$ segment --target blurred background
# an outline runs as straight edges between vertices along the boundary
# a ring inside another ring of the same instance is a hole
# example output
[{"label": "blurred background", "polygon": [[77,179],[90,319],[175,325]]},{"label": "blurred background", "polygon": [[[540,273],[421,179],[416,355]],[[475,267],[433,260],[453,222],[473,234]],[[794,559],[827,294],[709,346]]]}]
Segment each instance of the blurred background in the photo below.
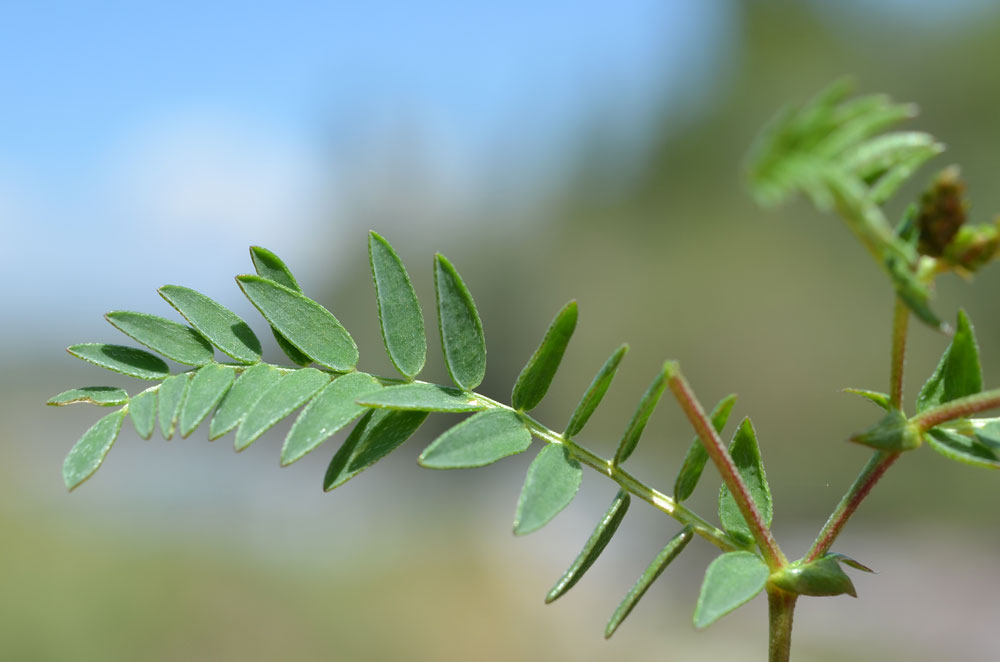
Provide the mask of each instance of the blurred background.
[{"label": "blurred background", "polygon": [[[246,247],[264,244],[290,263],[306,293],[330,307],[358,341],[365,371],[392,373],[381,346],[365,247],[368,228],[392,240],[415,281],[431,334],[427,379],[445,379],[433,323],[432,254],[440,250],[455,263],[477,298],[491,358],[484,393],[504,398],[555,311],[573,297],[582,307],[577,333],[538,418],[560,429],[604,358],[623,340],[632,350],[581,442],[610,454],[636,402],[664,358],[678,359],[706,407],[731,391],[741,395],[728,429],[752,413],[775,496],[775,530],[789,556],[800,556],[869,454],[844,440],[880,416],[870,404],[838,391],[847,386],[885,390],[892,296],[885,278],[840,222],[799,203],[772,213],[756,209],[741,185],[739,164],[759,127],[784,103],[804,99],[839,75],[853,74],[863,92],[883,91],[922,107],[915,127],[932,132],[949,146],[889,208],[894,218],[939,167],[961,162],[979,223],[1000,211],[996,148],[1000,140],[1000,10],[987,0],[757,2],[637,0],[622,2],[129,3],[5,3],[0,15],[0,229],[3,243],[0,352],[0,658],[14,660],[336,659],[341,660],[760,660],[766,645],[766,601],[760,598],[701,633],[689,621],[711,546],[697,540],[653,588],[609,643],[602,628],[619,599],[678,526],[638,501],[603,558],[568,596],[548,607],[542,597],[571,561],[616,489],[589,471],[577,500],[546,529],[515,540],[509,526],[530,453],[469,473],[418,469],[414,459],[444,423],[432,417],[415,439],[331,495],[321,492],[322,474],[343,433],[291,468],[277,467],[285,423],[236,456],[229,436],[210,445],[202,428],[187,439],[140,441],[128,424],[100,473],[69,496],[59,475],[63,457],[100,412],[88,407],[44,408],[48,396],[89,383],[139,387],[64,354],[72,343],[124,341],[101,317],[113,308],[172,314],[154,290],[167,282],[195,287],[244,315],[267,344],[271,335],[230,278],[252,270]],[[833,548],[881,571],[854,578],[861,597],[805,600],[797,611],[795,660],[993,660],[999,656],[998,479],[985,470],[956,465],[923,448],[897,463]],[[992,267],[971,286],[951,277],[940,283],[935,307],[949,318],[963,305],[977,326],[987,384],[1000,384],[1000,269]],[[692,432],[665,398],[630,465],[641,478],[668,490]],[[911,397],[935,364],[947,340],[919,326],[913,329],[907,386]],[[692,502],[705,515],[713,514],[716,476],[710,472]]]}]

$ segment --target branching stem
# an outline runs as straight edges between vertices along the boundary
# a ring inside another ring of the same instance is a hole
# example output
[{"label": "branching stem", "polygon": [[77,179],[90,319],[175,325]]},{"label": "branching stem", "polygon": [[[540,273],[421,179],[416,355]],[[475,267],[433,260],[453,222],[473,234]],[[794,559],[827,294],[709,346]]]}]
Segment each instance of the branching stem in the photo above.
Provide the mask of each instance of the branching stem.
[{"label": "branching stem", "polygon": [[909,307],[897,296],[895,304],[893,323],[890,380],[890,402],[894,408],[902,410],[904,364],[908,329],[909,313]]},{"label": "branching stem", "polygon": [[1000,389],[986,391],[949,401],[937,407],[925,411],[912,419],[912,422],[919,426],[921,430],[927,430],[943,423],[977,413],[1000,407]]}]

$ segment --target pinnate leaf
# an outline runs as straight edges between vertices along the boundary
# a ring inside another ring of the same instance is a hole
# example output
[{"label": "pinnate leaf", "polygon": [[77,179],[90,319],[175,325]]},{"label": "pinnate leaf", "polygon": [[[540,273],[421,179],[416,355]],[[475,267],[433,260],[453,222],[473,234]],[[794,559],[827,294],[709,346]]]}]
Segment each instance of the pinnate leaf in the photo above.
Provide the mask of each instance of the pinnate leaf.
[{"label": "pinnate leaf", "polygon": [[693,619],[695,627],[704,628],[747,602],[763,590],[769,576],[769,569],[760,557],[749,551],[736,551],[723,554],[715,559],[707,569],[695,610]]},{"label": "pinnate leaf", "polygon": [[213,363],[199,369],[193,376],[180,413],[180,432],[182,437],[187,437],[219,403],[231,387],[235,378],[235,370],[231,367]]},{"label": "pinnate leaf", "polygon": [[625,431],[617,449],[614,459],[614,465],[621,465],[634,451],[653,411],[662,395],[667,384],[668,365],[664,365],[642,397]]},{"label": "pinnate leaf", "polygon": [[84,343],[68,347],[67,351],[78,358],[112,371],[141,379],[152,380],[162,380],[169,376],[169,369],[166,363],[158,357],[143,350],[126,346],[98,343]]},{"label": "pinnate leaf", "polygon": [[[773,512],[772,499],[765,473],[755,432],[749,418],[745,418],[738,429],[729,450],[738,471],[748,488],[752,499],[764,520],[765,527],[771,524]],[[719,496],[719,516],[724,528],[733,536],[749,541],[753,539],[751,531],[728,488],[723,483]]]},{"label": "pinnate leaf", "polygon": [[358,399],[358,403],[366,407],[443,412],[470,412],[484,409],[488,407],[474,395],[454,388],[424,383],[415,383],[391,386],[368,394]]},{"label": "pinnate leaf", "polygon": [[247,413],[237,432],[235,440],[235,449],[242,452],[262,434],[286,416],[311,398],[330,382],[331,375],[312,368],[302,368],[289,373],[282,377],[264,393]]},{"label": "pinnate leaf", "polygon": [[127,392],[120,388],[104,386],[89,386],[66,391],[51,398],[46,402],[47,405],[60,406],[76,403],[84,403],[102,406],[114,406],[124,404],[130,400]]},{"label": "pinnate leaf", "polygon": [[222,352],[241,363],[252,364],[261,361],[261,346],[258,339],[245,321],[230,310],[207,296],[190,288],[173,285],[165,285],[158,290],[161,296],[183,316],[197,331]]},{"label": "pinnate leaf", "polygon": [[512,392],[512,403],[516,410],[530,411],[540,403],[547,391],[557,371],[576,326],[578,315],[578,307],[576,301],[571,301],[561,309],[548,328],[540,345],[520,373]]},{"label": "pinnate leaf", "polygon": [[151,390],[146,390],[132,397],[129,402],[128,412],[137,433],[143,439],[150,439],[154,430],[156,419],[157,391]]},{"label": "pinnate leaf", "polygon": [[270,365],[262,363],[246,369],[223,398],[210,423],[209,439],[213,440],[222,436],[240,424],[248,412],[272,386],[280,380],[281,374],[278,369]]},{"label": "pinnate leaf", "polygon": [[926,437],[928,445],[940,454],[949,459],[973,466],[994,469],[1000,469],[1000,457],[995,446],[985,443],[977,436],[967,436],[957,432],[939,427],[932,429]]},{"label": "pinnate leaf", "polygon": [[168,440],[172,438],[183,402],[190,382],[190,373],[182,373],[167,378],[160,387],[158,393],[158,406],[160,431],[164,438]]},{"label": "pinnate leaf", "polygon": [[530,533],[544,526],[571,502],[579,489],[582,479],[582,469],[579,463],[571,458],[566,448],[560,444],[549,444],[542,449],[530,466],[518,502],[514,522],[514,534],[519,535]]},{"label": "pinnate leaf", "polygon": [[64,462],[63,469],[63,476],[66,487],[71,491],[90,477],[100,466],[119,434],[125,414],[126,409],[122,408],[105,416],[95,423],[81,438],[71,450]]},{"label": "pinnate leaf", "polygon": [[579,434],[605,395],[615,375],[619,365],[629,348],[627,344],[623,344],[612,354],[595,376],[587,390],[582,397],[571,417],[564,434],[568,438]]},{"label": "pinnate leaf", "polygon": [[270,324],[295,347],[318,364],[339,372],[348,372],[353,370],[358,360],[358,349],[353,339],[332,313],[316,302],[295,291],[270,280],[255,275],[241,275],[237,280],[244,293]]},{"label": "pinnate leaf", "polygon": [[472,390],[482,382],[486,368],[486,347],[482,324],[471,294],[455,268],[443,255],[436,254],[434,266],[438,320],[443,350],[448,371],[455,384],[465,390]]},{"label": "pinnate leaf", "polygon": [[408,379],[413,379],[423,368],[426,357],[426,336],[423,315],[411,281],[401,260],[388,242],[374,231],[369,234],[369,258],[376,294],[381,332],[387,353],[394,366]]},{"label": "pinnate leaf", "polygon": [[531,443],[531,434],[516,413],[501,408],[480,412],[463,421],[440,436],[425,449],[418,460],[421,465],[428,468],[442,469],[467,468],[485,466],[501,459],[527,450]]},{"label": "pinnate leaf", "polygon": [[[278,256],[268,249],[258,246],[251,246],[250,251],[252,260],[256,271],[259,276],[276,282],[300,293],[301,289],[290,270]],[[272,325],[272,333],[278,345],[290,360],[298,365],[305,366],[311,363],[311,359],[300,351],[293,345],[276,329]]]},{"label": "pinnate leaf", "polygon": [[339,430],[364,413],[366,409],[355,402],[359,398],[381,388],[381,384],[369,374],[360,372],[352,372],[337,378],[325,386],[308,404],[293,425],[282,447],[281,458],[281,466],[286,466],[296,461],[314,449]]},{"label": "pinnate leaf", "polygon": [[917,399],[917,409],[918,413],[955,399],[980,392],[982,388],[982,376],[977,345],[972,326],[964,310],[959,310],[953,338],[932,375],[922,387]]},{"label": "pinnate leaf", "polygon": [[608,623],[605,630],[605,638],[610,638],[622,622],[630,613],[652,584],[663,572],[667,567],[684,549],[693,536],[693,532],[690,526],[685,528],[670,540],[649,565],[626,595],[615,611]]},{"label": "pinnate leaf", "polygon": [[124,333],[138,342],[168,358],[183,364],[192,365],[202,365],[213,361],[214,353],[212,345],[200,334],[190,327],[155,315],[128,311],[113,311],[105,315],[107,321]]},{"label": "pinnate leaf", "polygon": [[324,479],[324,490],[329,491],[341,485],[398,447],[413,435],[429,414],[423,411],[406,411],[382,409],[369,411],[361,419],[331,461]]},{"label": "pinnate leaf", "polygon": [[571,565],[549,592],[544,602],[549,603],[559,598],[575,585],[598,558],[613,537],[627,512],[630,504],[630,496],[626,490],[620,489],[614,498],[609,508],[591,534],[580,553]]},{"label": "pinnate leaf", "polygon": [[[679,502],[683,501],[690,497],[698,483],[709,458],[708,454],[700,438],[696,435],[690,445],[681,467],[675,480],[674,491],[674,497]],[[719,402],[712,411],[710,416],[713,427],[717,433],[721,433],[725,426],[736,400],[737,395],[731,394]]]}]

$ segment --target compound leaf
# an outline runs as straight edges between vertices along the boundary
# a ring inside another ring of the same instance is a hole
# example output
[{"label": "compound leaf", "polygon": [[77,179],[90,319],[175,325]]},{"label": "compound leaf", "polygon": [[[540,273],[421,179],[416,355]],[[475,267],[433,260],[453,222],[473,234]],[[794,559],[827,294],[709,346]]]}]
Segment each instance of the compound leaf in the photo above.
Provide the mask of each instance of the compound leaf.
[{"label": "compound leaf", "polygon": [[512,394],[512,404],[518,411],[530,411],[540,403],[547,391],[557,371],[576,326],[578,315],[578,307],[576,301],[569,301],[559,312],[548,328],[541,343],[522,370],[514,386]]},{"label": "compound leaf", "polygon": [[216,364],[210,364],[199,369],[194,375],[192,379],[180,413],[180,433],[182,437],[187,437],[219,403],[231,387],[235,378],[235,372],[232,367]]},{"label": "compound leaf", "polygon": [[76,357],[109,370],[141,379],[152,380],[161,380],[169,377],[169,369],[166,363],[158,357],[146,351],[126,346],[98,343],[85,343],[69,346],[66,351]]},{"label": "compound leaf", "polygon": [[435,284],[438,319],[443,351],[448,371],[455,384],[464,390],[472,390],[481,383],[485,375],[486,363],[486,347],[482,324],[471,294],[455,268],[443,255],[437,254],[434,261]]},{"label": "compound leaf", "polygon": [[268,279],[252,275],[240,275],[237,280],[245,295],[275,329],[300,351],[317,363],[339,372],[348,372],[353,370],[358,360],[358,349],[353,339],[332,313],[316,302],[295,291]]},{"label": "compound leaf", "polygon": [[281,377],[280,370],[270,365],[262,363],[246,369],[223,398],[210,423],[209,434],[209,439],[214,440],[224,435],[242,422],[247,413],[273,385],[277,383]]},{"label": "compound leaf", "polygon": [[157,392],[153,390],[146,390],[132,397],[129,402],[128,412],[137,433],[143,439],[150,439],[154,430],[156,419]]},{"label": "compound leaf", "polygon": [[423,411],[406,411],[382,409],[368,411],[361,419],[331,461],[324,479],[324,490],[329,491],[341,485],[398,447],[413,435],[429,414]]},{"label": "compound leaf", "polygon": [[630,613],[652,584],[663,572],[667,567],[684,549],[693,536],[693,532],[690,526],[685,528],[670,540],[649,565],[626,595],[615,611],[608,623],[605,630],[605,638],[610,638],[622,622]]},{"label": "compound leaf", "polygon": [[255,441],[262,434],[321,390],[331,379],[331,375],[312,368],[302,368],[289,373],[282,377],[262,395],[247,413],[237,432],[234,446],[237,451],[242,451]]},{"label": "compound leaf", "polygon": [[629,348],[627,344],[623,344],[610,356],[594,378],[578,404],[571,417],[564,434],[568,437],[575,436],[581,431],[592,414],[600,403],[609,387],[615,375],[619,365]]},{"label": "compound leaf", "polygon": [[190,373],[181,373],[167,378],[160,387],[158,393],[158,406],[160,431],[164,438],[168,440],[172,438],[178,418],[189,384]]},{"label": "compound leaf", "polygon": [[99,468],[115,441],[120,431],[125,414],[125,407],[105,416],[99,420],[89,429],[84,434],[71,450],[64,461],[63,470],[63,476],[66,487],[71,491],[90,477]]},{"label": "compound leaf", "polygon": [[736,551],[723,554],[715,559],[707,569],[695,610],[693,620],[696,628],[704,628],[747,602],[763,590],[769,576],[769,569],[762,559],[752,552],[744,551]]},{"label": "compound leaf", "polygon": [[127,392],[120,388],[105,386],[90,386],[68,390],[49,399],[45,404],[53,406],[61,406],[76,403],[84,403],[102,406],[115,406],[127,403],[129,399]]},{"label": "compound leaf", "polygon": [[[689,447],[684,460],[675,480],[674,491],[674,497],[679,502],[683,501],[690,497],[699,481],[709,457],[699,436],[695,436]],[[717,433],[721,433],[725,426],[736,400],[737,395],[731,394],[720,401],[713,410],[710,416],[713,427]]]},{"label": "compound leaf", "polygon": [[918,396],[916,406],[918,413],[952,400],[982,391],[982,376],[978,348],[971,323],[963,310],[959,310],[955,332],[951,342],[943,354],[938,365],[932,375],[922,387]]},{"label": "compound leaf", "polygon": [[550,444],[543,447],[530,466],[518,502],[514,522],[514,534],[519,535],[530,533],[544,526],[571,502],[579,488],[582,480],[582,468],[576,460],[572,459],[564,446],[560,444]]},{"label": "compound leaf", "polygon": [[191,327],[151,314],[127,311],[113,311],[104,315],[108,322],[127,335],[138,342],[170,359],[186,365],[202,365],[212,362],[214,357],[214,348],[204,337]]},{"label": "compound leaf", "polygon": [[488,406],[482,402],[474,395],[454,388],[424,383],[415,383],[390,386],[359,398],[358,404],[367,407],[395,409],[446,412],[470,412],[484,409]]},{"label": "compound leaf", "polygon": [[387,353],[394,366],[408,379],[413,379],[423,368],[426,357],[426,336],[423,315],[412,284],[402,262],[390,244],[381,236],[374,232],[369,233],[369,258],[376,294],[381,332]]},{"label": "compound leaf", "polygon": [[[738,429],[730,446],[730,453],[738,471],[749,489],[750,495],[764,520],[765,526],[769,526],[772,520],[773,511],[771,494],[765,473],[755,432],[749,418],[745,418]],[[719,496],[719,516],[725,530],[735,536],[748,541],[753,539],[751,531],[728,488],[723,483]]]},{"label": "compound leaf", "polygon": [[317,447],[332,435],[363,414],[366,409],[355,402],[359,398],[381,388],[381,384],[371,375],[361,372],[352,372],[337,378],[325,386],[306,406],[293,425],[284,442],[281,453],[281,465],[286,466],[296,461]]},{"label": "compound leaf", "polygon": [[[297,292],[301,292],[301,288],[287,266],[278,256],[268,249],[258,246],[251,246],[250,251],[253,264],[258,275],[262,277],[276,282]],[[303,366],[307,365],[313,361],[293,345],[276,329],[272,325],[272,333],[278,345],[293,363]]]},{"label": "compound leaf", "polygon": [[531,443],[531,434],[516,413],[502,409],[494,409],[475,414],[444,433],[428,446],[420,456],[419,463],[424,467],[438,469],[471,468],[488,465],[503,458],[526,451]]},{"label": "compound leaf", "polygon": [[597,525],[578,556],[567,570],[546,595],[545,602],[549,603],[559,598],[575,585],[598,558],[613,537],[626,514],[630,504],[630,496],[626,490],[620,489],[614,498],[609,508]]},{"label": "compound leaf", "polygon": [[664,365],[642,397],[625,431],[617,449],[614,459],[614,465],[619,465],[629,458],[635,449],[653,411],[662,395],[667,384],[667,365]]},{"label": "compound leaf", "polygon": [[158,291],[161,296],[183,316],[200,334],[206,338],[218,349],[240,363],[251,364],[261,362],[261,344],[245,321],[230,310],[207,296],[190,288],[173,285],[164,285]]}]

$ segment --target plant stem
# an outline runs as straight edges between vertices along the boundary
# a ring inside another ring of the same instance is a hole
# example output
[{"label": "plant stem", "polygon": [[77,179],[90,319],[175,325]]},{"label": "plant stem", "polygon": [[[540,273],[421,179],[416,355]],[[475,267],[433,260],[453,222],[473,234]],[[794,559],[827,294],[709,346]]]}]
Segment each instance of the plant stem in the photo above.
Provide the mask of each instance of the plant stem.
[{"label": "plant stem", "polygon": [[927,430],[940,424],[972,414],[1000,407],[1000,389],[986,391],[949,401],[937,407],[927,410],[911,419],[911,422],[917,425],[923,430]]},{"label": "plant stem", "polygon": [[904,365],[909,315],[909,309],[900,298],[896,296],[893,321],[890,379],[890,401],[893,407],[902,410]]},{"label": "plant stem", "polygon": [[797,598],[796,594],[787,592],[776,588],[768,588],[769,619],[769,662],[788,662],[790,658],[790,649],[794,610]]},{"label": "plant stem", "polygon": [[773,571],[787,565],[787,560],[765,522],[731,456],[680,371],[679,366],[673,362],[667,369],[668,384],[699,437],[709,456],[719,471],[725,484],[728,488],[748,525],[768,567]]},{"label": "plant stem", "polygon": [[746,550],[747,546],[732,538],[726,532],[713,525],[671,497],[649,486],[609,460],[603,458],[560,433],[554,431],[524,412],[518,411],[509,406],[477,393],[476,397],[489,405],[515,412],[529,428],[533,435],[545,442],[559,444],[565,446],[573,458],[612,479],[628,492],[645,501],[686,526],[691,526],[694,532],[724,551]]}]

